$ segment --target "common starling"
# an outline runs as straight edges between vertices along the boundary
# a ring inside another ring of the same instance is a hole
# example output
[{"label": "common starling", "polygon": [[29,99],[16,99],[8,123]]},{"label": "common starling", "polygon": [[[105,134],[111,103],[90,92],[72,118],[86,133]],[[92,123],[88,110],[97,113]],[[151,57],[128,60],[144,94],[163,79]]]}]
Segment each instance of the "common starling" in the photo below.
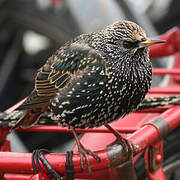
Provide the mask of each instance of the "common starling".
[{"label": "common starling", "polygon": [[52,120],[56,121],[62,126],[71,128],[75,137],[80,152],[87,160],[87,154],[91,155],[95,158],[99,160],[97,155],[84,147],[79,140],[75,130],[77,128],[92,128],[104,125],[108,128],[119,138],[121,138],[120,134],[114,130],[107,124],[138,109],[138,105],[142,102],[151,85],[152,75],[152,67],[148,53],[148,46],[157,43],[165,42],[161,40],[152,40],[146,37],[144,30],[138,24],[128,21],[122,21],[115,23],[101,31],[87,34],[83,34],[68,42],[57,50],[38,71],[35,80],[35,85],[34,89],[25,102],[18,108],[27,110],[26,114],[17,123],[14,128],[20,127],[25,128],[29,127],[35,124],[42,112],[50,110]]}]

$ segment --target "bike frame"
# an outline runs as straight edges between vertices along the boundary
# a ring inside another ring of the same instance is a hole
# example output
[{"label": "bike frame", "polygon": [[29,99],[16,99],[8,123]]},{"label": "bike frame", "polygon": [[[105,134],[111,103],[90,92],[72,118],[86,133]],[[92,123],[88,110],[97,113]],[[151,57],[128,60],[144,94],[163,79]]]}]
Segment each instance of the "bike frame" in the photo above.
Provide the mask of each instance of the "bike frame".
[{"label": "bike frame", "polygon": [[[145,160],[147,176],[151,180],[165,180],[166,178],[162,168],[163,156],[162,158],[163,149],[162,140],[172,131],[180,125],[180,106],[176,105],[169,105],[169,106],[139,111],[131,114],[120,120],[111,123],[111,126],[121,133],[136,146],[134,153],[133,164],[145,151]],[[77,132],[81,133],[85,133],[81,139],[83,145],[88,148],[95,151],[101,159],[100,163],[90,156],[89,155],[91,170],[92,168],[92,174],[87,173],[87,168],[85,165],[83,173],[80,167],[80,157],[78,153],[73,153],[73,161],[74,165],[75,179],[96,179],[113,180],[122,178],[119,165],[124,163],[128,160],[128,156],[123,150],[121,144],[116,144],[106,147],[116,138],[104,127],[98,127],[100,128],[87,129],[81,130],[77,128]],[[7,128],[1,127],[0,132],[0,140],[1,144],[0,149],[0,177],[9,180],[24,180],[28,179],[37,180],[43,179],[50,180],[46,173],[39,172],[38,174],[34,174],[32,166],[32,153],[25,153],[11,152],[10,143],[6,138],[9,132]],[[180,29],[176,28],[173,28],[165,34],[158,37],[159,39],[163,39],[168,42],[164,44],[158,44],[150,47],[150,57],[155,58],[164,56],[175,55],[174,69],[153,69],[153,75],[163,75],[167,74],[171,75],[168,86],[164,88],[152,88],[149,92],[148,96],[162,96],[172,94],[180,94],[180,88],[179,84],[180,80],[180,69],[179,71],[180,64],[178,61],[180,58]],[[60,174],[64,175],[66,171],[66,154],[45,154],[45,156],[54,169]],[[19,129],[16,131],[37,131],[41,132],[45,131],[54,132],[71,132],[71,130],[57,126],[47,126],[36,126],[26,129]],[[6,111],[7,113],[12,111],[23,102],[21,102]],[[75,146],[72,151],[77,151],[77,147]],[[47,172],[43,165],[41,164],[44,171]]]}]

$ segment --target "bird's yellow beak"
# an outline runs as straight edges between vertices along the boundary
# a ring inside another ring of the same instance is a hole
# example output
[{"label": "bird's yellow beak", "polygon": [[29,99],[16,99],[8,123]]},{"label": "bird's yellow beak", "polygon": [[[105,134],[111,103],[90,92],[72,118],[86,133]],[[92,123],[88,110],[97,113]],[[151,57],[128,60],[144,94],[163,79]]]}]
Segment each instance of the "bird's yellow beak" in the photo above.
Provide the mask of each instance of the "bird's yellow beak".
[{"label": "bird's yellow beak", "polygon": [[164,43],[167,41],[163,40],[156,39],[152,39],[146,38],[148,39],[139,43],[139,47],[145,47],[155,44],[160,43]]}]

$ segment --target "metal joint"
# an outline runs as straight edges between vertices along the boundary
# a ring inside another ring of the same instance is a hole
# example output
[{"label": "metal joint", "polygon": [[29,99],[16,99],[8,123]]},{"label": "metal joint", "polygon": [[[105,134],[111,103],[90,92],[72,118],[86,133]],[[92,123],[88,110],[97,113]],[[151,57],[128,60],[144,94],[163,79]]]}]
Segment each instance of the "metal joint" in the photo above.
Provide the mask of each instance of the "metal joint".
[{"label": "metal joint", "polygon": [[169,131],[169,125],[165,118],[161,117],[162,116],[159,116],[155,117],[148,122],[147,124],[153,125],[158,131],[159,132],[159,136],[160,140],[164,138],[168,135]]},{"label": "metal joint", "polygon": [[146,170],[149,172],[153,172],[157,170],[161,167],[163,160],[163,142],[161,142],[163,141],[159,142],[153,145],[148,148],[145,154]]},{"label": "metal joint", "polygon": [[124,152],[122,145],[118,144],[114,144],[114,145],[109,146],[108,145],[106,149],[109,161],[110,161],[110,167],[114,167],[119,165],[127,161],[128,161],[128,154],[125,150]]},{"label": "metal joint", "polygon": [[[120,180],[137,180],[137,178],[136,174],[132,160],[129,156],[129,155],[128,151],[125,151],[125,149],[123,149],[122,145],[118,144],[115,144],[108,146],[106,149],[109,161],[110,161],[111,173],[111,177],[112,175],[113,179]],[[134,152],[133,153],[134,155]]]}]

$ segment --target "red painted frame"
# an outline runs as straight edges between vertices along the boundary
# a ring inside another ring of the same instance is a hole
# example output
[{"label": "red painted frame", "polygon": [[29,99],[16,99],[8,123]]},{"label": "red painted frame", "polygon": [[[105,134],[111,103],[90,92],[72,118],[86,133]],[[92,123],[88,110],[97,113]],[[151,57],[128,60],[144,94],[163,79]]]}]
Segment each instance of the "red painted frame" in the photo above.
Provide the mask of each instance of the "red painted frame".
[{"label": "red painted frame", "polygon": [[[125,136],[137,146],[137,154],[134,158],[134,163],[143,151],[149,151],[149,146],[156,147],[159,141],[159,130],[153,125],[148,123],[153,117],[159,116],[163,118],[169,126],[170,131],[173,131],[176,127],[180,126],[180,106],[170,105],[170,106],[141,111],[131,114],[119,121],[113,122],[111,125]],[[91,176],[86,172],[86,166],[84,172],[81,171],[80,164],[80,158],[79,154],[74,154],[73,158],[75,174],[76,179],[81,179],[85,178],[94,179],[99,179],[103,177],[104,180],[108,179],[112,180],[116,179],[110,166],[110,161],[107,155],[107,151],[106,146],[114,140],[114,136],[104,127],[91,129],[79,130],[76,131],[86,133],[82,136],[81,141],[85,147],[95,151],[101,157],[101,163],[95,162],[97,161],[90,156],[90,164],[93,172]],[[173,28],[165,34],[158,37],[167,41],[167,44],[161,44],[150,47],[150,57],[153,58],[172,55],[175,55],[175,64],[173,69],[153,69],[153,73],[156,75],[163,75],[167,74],[172,75],[168,84],[172,87],[160,88],[152,88],[149,92],[149,96],[154,96],[174,94],[180,94],[180,88],[179,84],[180,76],[180,72],[179,68],[180,64],[178,61],[180,58],[180,29],[176,28]],[[0,141],[3,142],[0,148],[0,176],[5,178],[8,180],[24,180],[28,179],[37,180],[44,178],[44,180],[48,180],[49,179],[47,175],[43,173],[34,174],[32,167],[31,157],[31,153],[6,152],[10,150],[10,144],[6,139],[9,130],[1,128],[0,132]],[[65,174],[65,162],[66,158],[65,154],[46,154],[45,156],[55,170],[61,174]],[[19,131],[40,131],[63,132],[71,132],[71,130],[55,126],[38,126],[27,129],[19,129]],[[153,173],[147,168],[147,174],[150,180],[165,180],[166,178],[161,167]],[[5,111],[9,112],[16,108],[20,103]],[[72,150],[77,151],[76,145]],[[147,155],[145,155],[145,160],[148,161]],[[103,149],[97,151],[97,149]]]}]

